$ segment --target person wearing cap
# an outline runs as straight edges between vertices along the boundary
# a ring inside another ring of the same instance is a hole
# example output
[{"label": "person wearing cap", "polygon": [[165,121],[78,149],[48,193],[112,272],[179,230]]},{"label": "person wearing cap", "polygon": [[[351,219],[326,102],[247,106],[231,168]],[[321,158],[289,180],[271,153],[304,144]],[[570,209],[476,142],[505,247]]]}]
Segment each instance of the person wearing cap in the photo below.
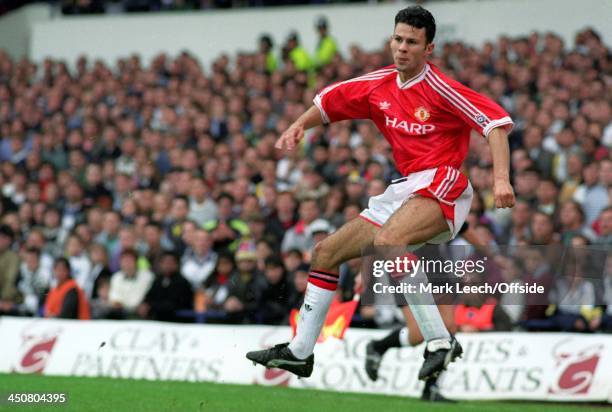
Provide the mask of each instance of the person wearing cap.
[{"label": "person wearing cap", "polygon": [[306,233],[310,241],[311,247],[304,251],[304,256],[307,261],[311,261],[311,251],[313,246],[319,242],[323,240],[330,234],[336,230],[326,219],[318,218],[309,225],[306,229]]},{"label": "person wearing cap", "polygon": [[259,53],[265,55],[265,59],[266,71],[270,73],[274,72],[278,66],[278,62],[273,50],[273,40],[269,34],[265,33],[259,39]]},{"label": "person wearing cap", "polygon": [[315,26],[319,35],[319,41],[315,53],[315,67],[318,69],[332,62],[333,59],[337,53],[337,43],[330,35],[328,29],[328,22],[325,16],[321,16],[317,18]]},{"label": "person wearing cap", "polygon": [[331,233],[335,231],[335,229],[326,219],[319,218],[314,221],[307,227],[306,231],[311,239],[313,244],[315,244],[321,241]]},{"label": "person wearing cap", "polygon": [[17,282],[17,277],[19,269],[19,258],[17,254],[11,250],[11,246],[14,240],[14,231],[7,225],[1,225],[0,228],[0,314],[10,313],[14,310],[17,303],[20,303],[20,295],[16,286]]},{"label": "person wearing cap", "polygon": [[285,61],[290,60],[298,71],[311,71],[313,68],[313,63],[311,57],[307,51],[300,45],[298,33],[296,31],[292,31],[289,35],[283,51],[283,60]]},{"label": "person wearing cap", "polygon": [[243,240],[238,246],[235,256],[237,268],[237,272],[233,274],[229,281],[229,286],[228,297],[224,304],[224,309],[227,313],[228,317],[228,321],[238,323],[246,320],[257,323],[257,319],[259,304],[261,297],[261,292],[265,286],[265,280],[257,269],[257,256],[255,244],[250,240]]}]

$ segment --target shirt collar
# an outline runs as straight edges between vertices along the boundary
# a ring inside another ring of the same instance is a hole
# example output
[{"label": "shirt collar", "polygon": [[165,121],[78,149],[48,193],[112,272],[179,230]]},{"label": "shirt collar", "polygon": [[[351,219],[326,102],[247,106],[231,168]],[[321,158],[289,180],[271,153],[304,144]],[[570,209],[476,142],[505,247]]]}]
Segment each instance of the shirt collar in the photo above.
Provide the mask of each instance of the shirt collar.
[{"label": "shirt collar", "polygon": [[406,82],[402,82],[400,78],[400,73],[398,72],[396,76],[396,78],[397,86],[401,89],[407,89],[418,83],[425,78],[426,75],[430,69],[429,63],[428,65],[427,62],[421,72],[412,78],[407,80]]}]

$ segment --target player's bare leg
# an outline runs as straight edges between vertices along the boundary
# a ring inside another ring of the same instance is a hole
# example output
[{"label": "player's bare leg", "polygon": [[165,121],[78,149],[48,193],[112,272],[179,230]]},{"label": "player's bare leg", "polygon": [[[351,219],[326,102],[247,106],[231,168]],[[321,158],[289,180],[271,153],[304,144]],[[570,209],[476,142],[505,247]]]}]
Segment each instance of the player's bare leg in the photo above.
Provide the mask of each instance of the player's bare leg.
[{"label": "player's bare leg", "polygon": [[[448,231],[448,224],[436,200],[419,196],[408,200],[391,216],[376,235],[374,239],[374,245],[379,247],[386,246],[417,245],[422,244]],[[463,352],[456,339],[452,338],[444,323],[431,294],[413,294],[407,293],[405,297],[414,318],[427,345],[425,352],[425,361],[419,373],[419,379],[426,380],[437,376],[451,362]]]},{"label": "player's bare leg", "polygon": [[296,335],[289,344],[281,344],[267,350],[255,351],[247,353],[247,358],[268,367],[278,367],[289,371],[301,377],[308,377],[312,372],[314,361],[313,351],[331,303],[335,295],[338,282],[338,266],[346,261],[360,256],[364,247],[371,245],[378,229],[370,223],[360,218],[356,218],[343,226],[336,232],[319,243],[314,248],[311,263],[311,270],[303,304],[300,310],[300,320],[297,327]]}]

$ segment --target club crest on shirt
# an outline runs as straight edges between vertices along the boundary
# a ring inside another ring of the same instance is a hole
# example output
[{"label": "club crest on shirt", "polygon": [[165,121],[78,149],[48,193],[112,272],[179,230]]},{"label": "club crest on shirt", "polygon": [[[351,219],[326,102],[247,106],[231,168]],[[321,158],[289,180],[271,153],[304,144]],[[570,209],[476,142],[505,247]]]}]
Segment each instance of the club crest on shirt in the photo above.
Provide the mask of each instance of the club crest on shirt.
[{"label": "club crest on shirt", "polygon": [[429,112],[425,107],[421,106],[415,109],[414,115],[419,121],[424,122],[428,120],[431,116]]},{"label": "club crest on shirt", "polygon": [[391,105],[390,103],[386,101],[383,101],[379,103],[379,106],[380,110],[385,110],[389,109]]}]

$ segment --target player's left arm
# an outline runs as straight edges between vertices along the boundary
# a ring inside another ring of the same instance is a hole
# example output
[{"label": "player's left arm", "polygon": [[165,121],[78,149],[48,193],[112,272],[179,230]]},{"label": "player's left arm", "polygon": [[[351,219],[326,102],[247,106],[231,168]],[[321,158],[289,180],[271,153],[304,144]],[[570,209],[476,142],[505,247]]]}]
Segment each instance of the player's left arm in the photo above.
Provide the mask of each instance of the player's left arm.
[{"label": "player's left arm", "polygon": [[493,189],[495,204],[497,208],[506,208],[513,207],[515,203],[515,197],[513,189],[510,183],[509,166],[510,159],[508,139],[508,133],[505,127],[496,127],[489,132],[488,139],[491,150],[493,163],[493,170],[494,178]]},{"label": "player's left arm", "polygon": [[430,84],[439,94],[444,105],[467,125],[481,134],[488,140],[492,151],[494,176],[494,185],[493,190],[496,207],[501,208],[513,207],[515,201],[514,194],[509,177],[509,156],[508,134],[512,128],[513,122],[507,112],[500,106],[489,98],[467,87],[456,81],[434,72]]}]

